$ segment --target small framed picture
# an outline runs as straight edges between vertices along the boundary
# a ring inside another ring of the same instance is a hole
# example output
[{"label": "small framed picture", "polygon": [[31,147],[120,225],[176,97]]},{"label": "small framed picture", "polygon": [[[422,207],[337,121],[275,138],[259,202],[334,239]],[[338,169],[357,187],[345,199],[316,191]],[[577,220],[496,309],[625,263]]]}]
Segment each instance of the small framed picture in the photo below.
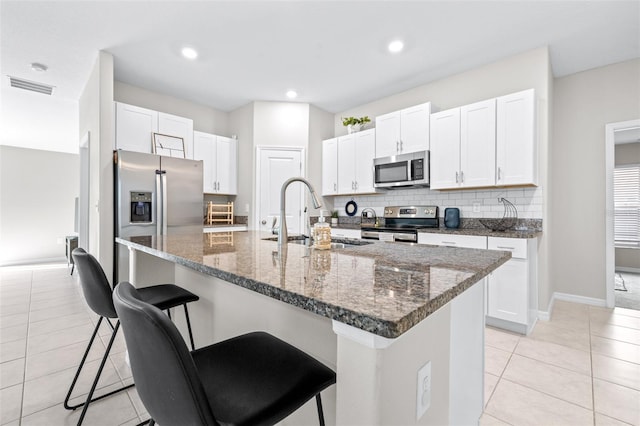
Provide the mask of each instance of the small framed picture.
[{"label": "small framed picture", "polygon": [[183,138],[157,133],[153,133],[153,153],[155,154],[178,158],[185,158],[185,150]]}]

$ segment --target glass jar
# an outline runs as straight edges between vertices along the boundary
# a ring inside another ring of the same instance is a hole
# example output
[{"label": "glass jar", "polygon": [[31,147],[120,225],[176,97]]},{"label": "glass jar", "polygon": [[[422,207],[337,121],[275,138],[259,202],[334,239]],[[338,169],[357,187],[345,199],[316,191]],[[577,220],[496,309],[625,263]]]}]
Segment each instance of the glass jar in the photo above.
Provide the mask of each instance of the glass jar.
[{"label": "glass jar", "polygon": [[322,221],[318,221],[314,226],[314,236],[313,234],[314,242],[314,248],[322,250],[331,249],[331,228],[328,223]]}]

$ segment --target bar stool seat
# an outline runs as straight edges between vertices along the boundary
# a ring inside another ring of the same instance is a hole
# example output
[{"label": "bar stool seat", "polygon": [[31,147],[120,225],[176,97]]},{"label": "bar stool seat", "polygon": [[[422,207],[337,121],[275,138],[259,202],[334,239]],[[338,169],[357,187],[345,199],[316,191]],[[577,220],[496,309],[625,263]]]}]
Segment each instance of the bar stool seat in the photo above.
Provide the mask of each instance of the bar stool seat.
[{"label": "bar stool seat", "polygon": [[[134,386],[134,384],[128,385],[97,397],[92,397],[120,326],[119,320],[114,326],[110,320],[118,317],[117,313],[113,304],[112,289],[101,266],[96,258],[81,248],[77,248],[72,251],[72,256],[78,271],[79,280],[82,287],[84,296],[89,306],[99,317],[98,321],[82,358],[63,404],[66,409],[73,410],[83,406],[83,410],[78,421],[78,426],[82,423],[90,403],[101,399]],[[111,337],[88,395],[84,403],[69,405],[70,398],[103,320],[105,320],[112,330]],[[191,346],[194,350],[194,342],[188,313],[187,304],[199,300],[198,296],[185,289],[173,284],[162,284],[139,289],[140,297],[148,303],[166,311],[170,315],[170,309],[181,305],[184,307]]]},{"label": "bar stool seat", "polygon": [[118,285],[113,294],[114,304],[123,327],[137,392],[152,418],[151,425],[156,421],[161,425],[273,425],[288,416],[309,400],[315,396],[320,426],[324,424],[320,392],[336,382],[335,372],[301,350],[265,332],[252,332],[189,352],[173,323],[155,307],[144,302],[139,291],[126,281]]}]

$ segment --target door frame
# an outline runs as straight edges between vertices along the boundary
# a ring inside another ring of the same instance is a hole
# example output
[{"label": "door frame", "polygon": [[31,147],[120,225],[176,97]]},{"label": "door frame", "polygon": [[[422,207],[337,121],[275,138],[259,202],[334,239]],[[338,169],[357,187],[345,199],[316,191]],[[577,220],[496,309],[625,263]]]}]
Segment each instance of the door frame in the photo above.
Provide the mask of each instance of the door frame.
[{"label": "door frame", "polygon": [[78,247],[83,248],[89,252],[90,212],[90,178],[91,174],[90,165],[90,133],[88,130],[79,142],[80,176],[80,183],[77,216],[78,226],[77,230],[78,236]]},{"label": "door frame", "polygon": [[606,306],[612,309],[615,305],[615,253],[614,230],[614,209],[613,186],[613,173],[615,166],[615,132],[631,128],[636,128],[640,127],[640,119],[605,124],[605,171],[606,183],[605,228],[606,232],[605,241],[605,258]]},{"label": "door frame", "polygon": [[[260,208],[261,178],[261,154],[266,151],[294,151],[300,153],[301,165],[301,170],[300,177],[306,178],[306,155],[304,147],[294,146],[261,145],[260,145],[257,144],[255,154],[255,181],[254,202],[254,229],[259,230],[260,228],[260,219],[261,215]],[[304,209],[306,195],[300,198],[300,209],[303,213],[302,219],[300,222],[301,229],[297,231],[302,233],[302,227],[306,220],[306,215],[309,213],[304,213]]]}]

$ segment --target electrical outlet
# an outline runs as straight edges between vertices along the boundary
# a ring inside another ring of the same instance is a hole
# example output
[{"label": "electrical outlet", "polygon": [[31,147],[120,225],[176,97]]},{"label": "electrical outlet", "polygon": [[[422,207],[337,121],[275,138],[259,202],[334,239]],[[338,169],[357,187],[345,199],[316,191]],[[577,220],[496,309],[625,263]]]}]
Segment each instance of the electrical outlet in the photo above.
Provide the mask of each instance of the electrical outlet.
[{"label": "electrical outlet", "polygon": [[474,213],[478,213],[480,212],[480,208],[481,204],[479,201],[474,201],[473,204],[473,211]]},{"label": "electrical outlet", "polygon": [[431,401],[431,362],[429,361],[417,371],[417,401],[416,408],[417,420],[419,420],[426,412],[429,409]]}]

